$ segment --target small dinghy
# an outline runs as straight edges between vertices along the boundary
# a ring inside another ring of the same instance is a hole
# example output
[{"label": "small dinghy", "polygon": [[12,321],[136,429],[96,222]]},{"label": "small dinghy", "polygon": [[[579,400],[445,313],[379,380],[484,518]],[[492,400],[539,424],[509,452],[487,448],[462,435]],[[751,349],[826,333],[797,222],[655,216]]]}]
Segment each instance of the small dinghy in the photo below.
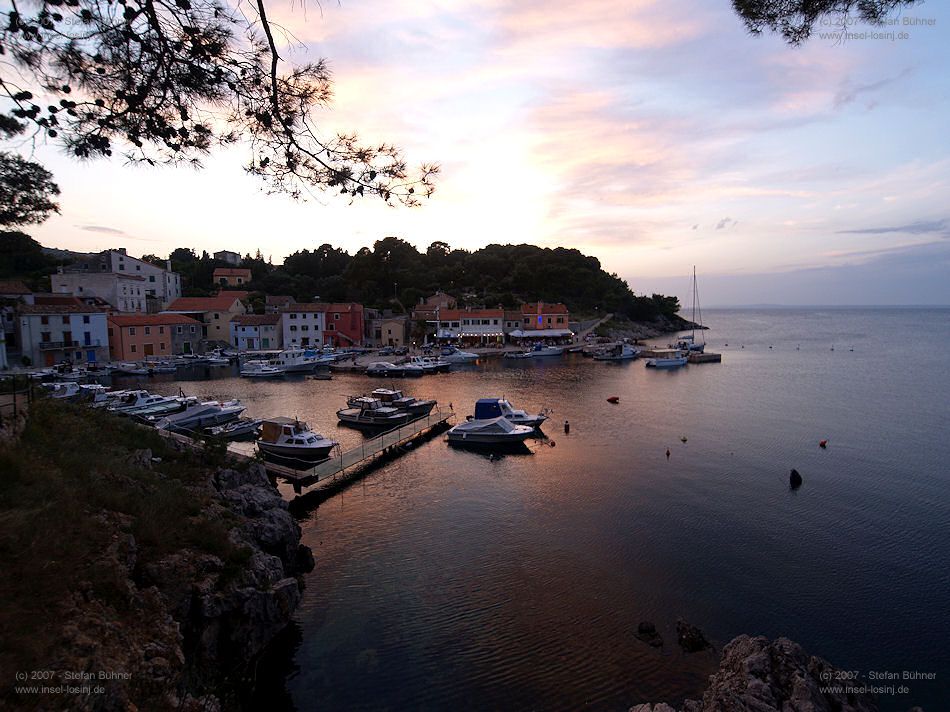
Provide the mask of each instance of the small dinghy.
[{"label": "small dinghy", "polygon": [[235,440],[251,438],[257,438],[263,421],[259,419],[240,419],[224,425],[206,428],[205,433],[210,437],[222,440]]}]

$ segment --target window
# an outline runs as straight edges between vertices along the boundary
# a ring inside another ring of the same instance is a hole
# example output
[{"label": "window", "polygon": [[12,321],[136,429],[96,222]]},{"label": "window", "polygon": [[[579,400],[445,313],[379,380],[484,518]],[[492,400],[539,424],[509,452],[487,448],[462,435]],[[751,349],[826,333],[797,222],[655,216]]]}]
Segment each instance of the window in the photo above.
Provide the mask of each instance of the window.
[{"label": "window", "polygon": [[68,325],[69,323],[69,317],[65,315],[61,316],[61,321],[63,325]]},{"label": "window", "polygon": [[51,333],[49,332],[41,332],[41,342],[47,342],[51,341]]},{"label": "window", "polygon": [[220,318],[220,314],[218,313],[214,313],[213,315],[213,319],[216,320]]},{"label": "window", "polygon": [[151,335],[151,327],[147,326],[145,327],[144,328],[144,334],[147,335]]},{"label": "window", "polygon": [[141,267],[140,265],[136,265],[136,271],[141,271]]},{"label": "window", "polygon": [[180,325],[176,327],[176,333],[178,334],[182,334],[183,332],[183,327]]},{"label": "window", "polygon": [[160,350],[165,350],[165,344],[164,342],[160,342],[159,346],[160,348]]},{"label": "window", "polygon": [[129,335],[131,336],[135,336],[136,334],[136,328],[134,327],[129,327]]},{"label": "window", "polygon": [[293,313],[289,315],[290,319],[294,320],[297,318],[297,314]]},{"label": "window", "polygon": [[191,326],[190,328],[190,332],[193,333],[195,333],[195,326]]},{"label": "window", "polygon": [[334,313],[334,318],[335,320],[339,320],[340,318],[340,314],[338,313]]},{"label": "window", "polygon": [[131,344],[130,347],[130,352],[132,353],[136,353],[137,351],[137,345],[135,344]]},{"label": "window", "polygon": [[120,264],[119,266],[119,270],[122,271],[126,270],[125,269],[125,265],[124,264]]},{"label": "window", "polygon": [[164,326],[159,326],[159,334],[164,334],[165,332]]},{"label": "window", "polygon": [[334,325],[333,324],[329,324],[328,326],[327,324],[327,330],[330,331],[334,331],[335,329]]},{"label": "window", "polygon": [[48,325],[49,323],[49,317],[47,316],[41,316],[41,324],[44,325]]},{"label": "window", "polygon": [[301,331],[309,331],[309,325],[304,325],[301,327]]},{"label": "window", "polygon": [[289,328],[291,332],[296,331],[297,331],[297,326],[295,325],[291,325]]},{"label": "window", "polygon": [[154,275],[150,275],[149,277],[149,281],[154,283],[155,281],[155,277]]}]

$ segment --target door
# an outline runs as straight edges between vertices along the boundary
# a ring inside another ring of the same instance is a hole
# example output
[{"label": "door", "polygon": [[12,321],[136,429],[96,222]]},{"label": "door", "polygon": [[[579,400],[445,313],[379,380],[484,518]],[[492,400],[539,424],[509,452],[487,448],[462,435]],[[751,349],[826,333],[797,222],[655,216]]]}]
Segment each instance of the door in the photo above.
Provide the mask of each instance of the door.
[{"label": "door", "polygon": [[45,364],[47,367],[55,365],[54,353],[48,350],[45,354]]},{"label": "door", "polygon": [[86,350],[86,360],[88,363],[92,363],[96,362],[96,354],[94,349]]},{"label": "door", "polygon": [[185,341],[182,345],[182,353],[187,354],[191,354],[192,352],[191,344],[189,341]]},{"label": "door", "polygon": [[144,353],[145,357],[154,355],[154,345],[150,343],[144,345]]},{"label": "door", "polygon": [[246,345],[247,343],[246,349],[249,350],[256,350],[256,342],[254,338],[250,337],[246,339]]},{"label": "door", "polygon": [[264,337],[263,339],[262,337],[262,349],[269,349],[270,347],[270,340],[268,337]]}]

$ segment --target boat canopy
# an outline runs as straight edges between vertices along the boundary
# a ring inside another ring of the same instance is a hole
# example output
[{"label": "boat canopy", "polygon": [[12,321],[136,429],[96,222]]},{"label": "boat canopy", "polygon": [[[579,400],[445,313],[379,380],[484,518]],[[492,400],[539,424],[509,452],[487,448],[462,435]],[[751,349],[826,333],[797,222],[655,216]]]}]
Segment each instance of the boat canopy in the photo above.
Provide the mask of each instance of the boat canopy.
[{"label": "boat canopy", "polygon": [[573,332],[569,329],[543,329],[527,330],[515,329],[508,335],[513,338],[540,338],[563,337],[573,336]]},{"label": "boat canopy", "polygon": [[479,399],[476,403],[474,417],[475,420],[487,420],[503,416],[505,414],[502,405],[505,401],[495,398],[487,399]]}]

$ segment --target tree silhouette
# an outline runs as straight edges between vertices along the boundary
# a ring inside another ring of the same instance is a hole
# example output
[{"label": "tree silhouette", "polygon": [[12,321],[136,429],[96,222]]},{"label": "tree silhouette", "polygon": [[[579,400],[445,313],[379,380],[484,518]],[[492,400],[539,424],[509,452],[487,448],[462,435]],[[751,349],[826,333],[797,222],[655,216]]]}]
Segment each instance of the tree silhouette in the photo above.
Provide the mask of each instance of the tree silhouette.
[{"label": "tree silhouette", "polygon": [[797,45],[808,39],[815,24],[823,17],[827,17],[834,23],[842,23],[852,13],[856,13],[857,18],[872,24],[880,24],[894,8],[916,4],[917,0],[733,0],[733,7],[743,20],[748,30],[757,36],[765,29],[780,33],[789,44]]},{"label": "tree silhouette", "polygon": [[264,0],[252,0],[235,7],[212,0],[43,0],[20,7],[15,1],[0,18],[0,95],[6,99],[1,128],[18,124],[62,143],[76,157],[110,156],[117,151],[136,163],[196,163],[215,146],[247,140],[252,152],[245,169],[263,179],[270,189],[299,197],[306,191],[332,189],[352,196],[375,195],[386,201],[414,205],[432,192],[436,165],[424,165],[411,174],[399,150],[390,144],[363,145],[354,134],[321,135],[315,127],[315,113],[331,101],[331,76],[324,60],[300,66],[283,66]]},{"label": "tree silhouette", "polygon": [[42,166],[34,162],[26,160],[14,154],[0,152],[0,227],[11,227],[44,222],[51,212],[59,212],[59,208],[54,199],[60,192],[51,173]]}]

